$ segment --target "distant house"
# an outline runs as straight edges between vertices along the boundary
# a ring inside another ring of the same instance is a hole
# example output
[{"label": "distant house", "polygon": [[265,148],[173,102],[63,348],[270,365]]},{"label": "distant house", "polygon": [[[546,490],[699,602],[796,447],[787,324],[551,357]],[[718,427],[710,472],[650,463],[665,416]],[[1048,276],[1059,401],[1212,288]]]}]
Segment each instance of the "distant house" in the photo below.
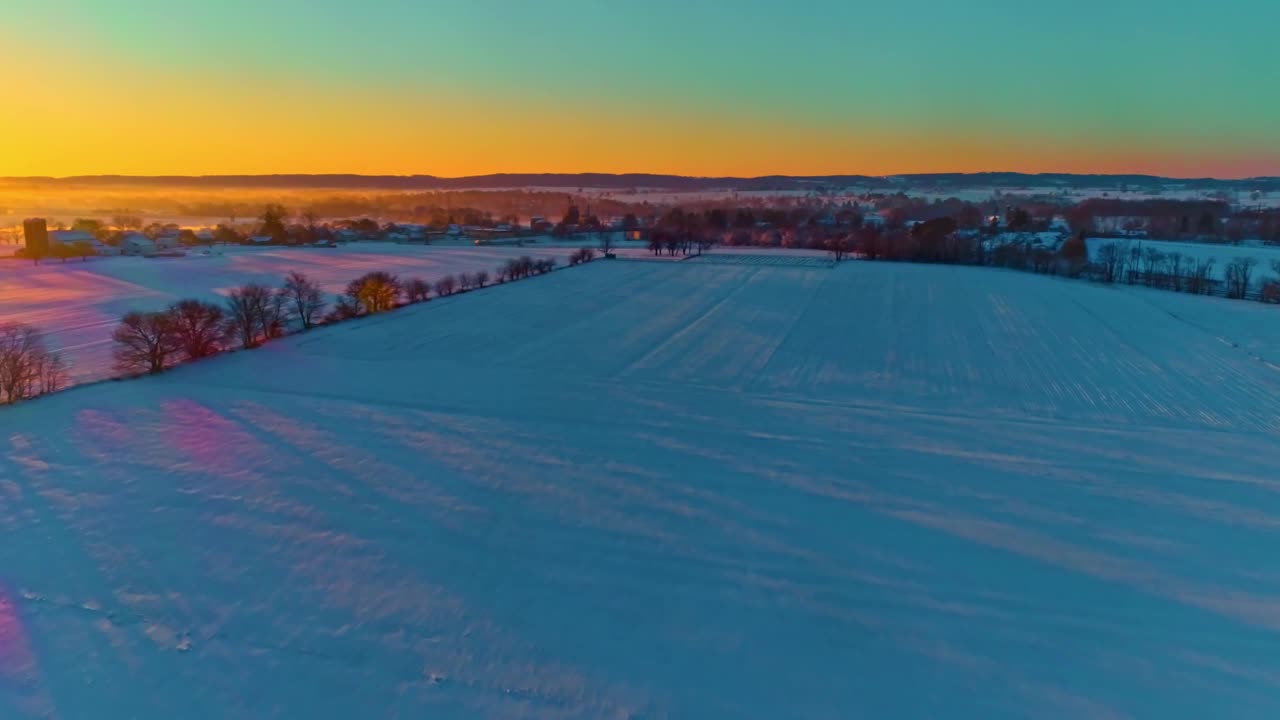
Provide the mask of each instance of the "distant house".
[{"label": "distant house", "polygon": [[475,239],[476,244],[484,244],[487,242],[507,238],[511,238],[515,236],[515,232],[509,225],[486,228],[481,227],[473,228],[467,228],[467,235]]},{"label": "distant house", "polygon": [[216,238],[212,230],[206,228],[196,232],[195,236],[198,242],[203,243],[211,244],[215,242]]},{"label": "distant house", "polygon": [[422,241],[426,239],[428,230],[426,226],[419,224],[402,224],[398,226],[398,230],[401,235],[405,236],[408,241],[413,242]]},{"label": "distant house", "polygon": [[125,233],[120,240],[119,247],[121,254],[130,256],[147,255],[155,253],[158,249],[155,243],[148,236],[135,232]]},{"label": "distant house", "polygon": [[117,256],[121,254],[120,248],[109,245],[96,240],[95,240],[88,244],[94,251],[96,255],[103,256]]},{"label": "distant house", "polygon": [[345,228],[334,231],[334,240],[338,242],[342,242],[346,243],[359,241],[362,237],[361,234],[354,230]]},{"label": "distant house", "polygon": [[169,250],[178,248],[181,244],[179,233],[170,232],[166,232],[154,238],[153,242],[158,250]]},{"label": "distant house", "polygon": [[265,245],[273,242],[273,237],[266,235],[257,235],[255,236],[251,236],[247,238],[247,243],[255,245]]},{"label": "distant house", "polygon": [[102,256],[120,255],[120,249],[103,243],[90,233],[82,231],[53,231],[48,233],[50,246],[60,245],[65,246],[78,245],[86,247],[92,250],[94,254]]}]

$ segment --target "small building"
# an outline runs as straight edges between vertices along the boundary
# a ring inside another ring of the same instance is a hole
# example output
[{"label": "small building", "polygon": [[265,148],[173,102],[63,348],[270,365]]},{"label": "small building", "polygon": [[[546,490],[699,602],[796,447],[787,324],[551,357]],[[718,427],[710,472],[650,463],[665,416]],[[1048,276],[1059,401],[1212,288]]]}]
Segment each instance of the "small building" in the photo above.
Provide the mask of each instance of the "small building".
[{"label": "small building", "polygon": [[135,232],[130,232],[123,235],[118,245],[121,254],[131,256],[138,256],[154,254],[158,249],[156,245],[152,239],[141,233]]},{"label": "small building", "polygon": [[339,229],[334,232],[334,240],[337,242],[341,242],[346,243],[359,241],[362,237],[361,234],[354,230],[343,228],[344,229]]},{"label": "small building", "polygon": [[428,229],[425,225],[419,224],[406,223],[397,226],[398,232],[411,242],[420,242],[426,240]]},{"label": "small building", "polygon": [[117,256],[121,254],[120,248],[103,243],[95,239],[89,245],[97,256]]},{"label": "small building", "polygon": [[166,232],[154,238],[153,242],[159,250],[169,250],[178,248],[181,244],[180,233]]},{"label": "small building", "polygon": [[480,227],[467,229],[467,235],[476,240],[476,244],[484,244],[491,241],[515,237],[516,233],[509,225],[489,228]]},{"label": "small building", "polygon": [[257,245],[266,245],[273,242],[273,237],[268,235],[255,235],[247,238],[248,244]]}]

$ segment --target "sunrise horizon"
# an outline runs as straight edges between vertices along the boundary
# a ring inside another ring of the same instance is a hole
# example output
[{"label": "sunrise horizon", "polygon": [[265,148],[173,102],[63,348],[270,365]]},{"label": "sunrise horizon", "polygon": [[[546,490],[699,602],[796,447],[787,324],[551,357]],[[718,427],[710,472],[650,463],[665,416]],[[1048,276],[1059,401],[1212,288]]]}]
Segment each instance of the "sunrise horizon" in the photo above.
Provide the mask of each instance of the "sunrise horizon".
[{"label": "sunrise horizon", "polygon": [[[1274,60],[1266,31],[1280,19],[1277,6],[1253,0],[1159,14],[1137,0],[1079,2],[1069,14],[1002,0],[960,4],[933,0],[910,12],[883,4],[820,2],[803,13],[752,0],[727,13],[714,3],[651,0],[643,13],[566,0],[541,4],[439,2],[413,6],[382,0],[312,11],[292,3],[222,3],[170,14],[157,2],[53,1],[26,10],[19,22],[0,27],[0,65],[24,69],[12,79],[18,109],[0,117],[0,176],[319,174],[472,176],[499,173],[644,173],[704,177],[737,177],[999,172],[1156,175],[1161,177],[1238,179],[1280,175],[1280,98],[1258,90],[1258,74]],[[264,39],[242,31],[247,24],[278,29]]]}]

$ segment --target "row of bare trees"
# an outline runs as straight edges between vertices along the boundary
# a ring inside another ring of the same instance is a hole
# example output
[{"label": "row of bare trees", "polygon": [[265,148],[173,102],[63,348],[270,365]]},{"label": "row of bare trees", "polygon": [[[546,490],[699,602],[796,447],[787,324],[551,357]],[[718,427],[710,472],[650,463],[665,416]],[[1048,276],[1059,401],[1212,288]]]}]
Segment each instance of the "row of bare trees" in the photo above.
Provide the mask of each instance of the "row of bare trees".
[{"label": "row of bare trees", "polygon": [[35,326],[19,323],[0,325],[0,403],[11,404],[59,390],[66,382],[66,370],[60,354],[48,349],[43,335]]},{"label": "row of bare trees", "polygon": [[[1280,278],[1257,279],[1258,260],[1252,257],[1237,257],[1227,262],[1222,269],[1222,280],[1215,276],[1216,259],[1212,258],[1196,258],[1177,252],[1163,252],[1154,247],[1126,247],[1118,243],[1108,243],[1098,248],[1095,264],[1095,276],[1104,283],[1126,283],[1194,294],[1214,295],[1219,294],[1232,299],[1245,299],[1253,296],[1256,287],[1257,298],[1267,302],[1280,302]],[[1271,263],[1272,270],[1280,277],[1280,259]]]},{"label": "row of bare trees", "polygon": [[540,275],[548,273],[555,269],[556,263],[554,258],[534,259],[525,255],[520,258],[510,260],[498,269],[497,279],[499,283],[522,279],[536,275]]},{"label": "row of bare trees", "polygon": [[[113,332],[116,371],[129,375],[159,373],[178,363],[201,359],[237,347],[250,349],[293,332],[305,331],[321,323],[332,323],[391,310],[404,303],[417,303],[485,287],[491,280],[487,271],[444,276],[432,283],[417,277],[404,280],[386,271],[372,271],[351,281],[326,314],[328,302],[320,284],[300,272],[290,273],[278,289],[254,283],[229,290],[223,305],[194,299],[181,300],[158,312],[129,312]],[[526,256],[506,262],[495,275],[499,283],[550,272],[556,266],[553,259],[533,259]],[[48,381],[35,386],[43,391],[54,389]]]},{"label": "row of bare trees", "polygon": [[[590,262],[595,259],[595,249],[588,247],[583,247],[574,251],[569,257],[568,262],[570,266],[574,266],[585,263]],[[606,253],[610,251],[605,250]]]}]

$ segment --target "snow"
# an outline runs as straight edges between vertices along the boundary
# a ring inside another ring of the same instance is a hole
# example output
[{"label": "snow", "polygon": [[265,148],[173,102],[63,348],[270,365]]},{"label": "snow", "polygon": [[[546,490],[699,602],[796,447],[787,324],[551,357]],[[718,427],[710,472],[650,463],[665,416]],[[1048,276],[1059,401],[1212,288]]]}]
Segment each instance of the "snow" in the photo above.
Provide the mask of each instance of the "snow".
[{"label": "snow", "polygon": [[1280,708],[1280,576],[1273,561],[1280,546],[1280,385],[1274,317],[1254,304],[1112,288],[988,269],[850,262],[835,268],[694,262],[603,262],[305,334],[140,381],[91,385],[0,412],[0,716],[81,718],[678,718],[1127,718],[1275,717]]},{"label": "snow", "polygon": [[0,262],[0,322],[28,322],[42,329],[50,346],[63,352],[74,382],[94,381],[112,375],[110,334],[123,315],[131,310],[156,311],[181,298],[218,299],[229,289],[252,282],[278,286],[290,271],[300,271],[315,279],[331,294],[341,294],[349,281],[369,271],[380,270],[433,280],[448,274],[485,270],[491,273],[513,256],[555,257],[562,266],[571,251],[559,248],[396,245],[388,243],[362,243],[331,248],[287,248],[215,247],[207,255],[204,248],[189,249],[185,258],[113,257],[63,263],[47,261],[39,265],[16,261]]}]

